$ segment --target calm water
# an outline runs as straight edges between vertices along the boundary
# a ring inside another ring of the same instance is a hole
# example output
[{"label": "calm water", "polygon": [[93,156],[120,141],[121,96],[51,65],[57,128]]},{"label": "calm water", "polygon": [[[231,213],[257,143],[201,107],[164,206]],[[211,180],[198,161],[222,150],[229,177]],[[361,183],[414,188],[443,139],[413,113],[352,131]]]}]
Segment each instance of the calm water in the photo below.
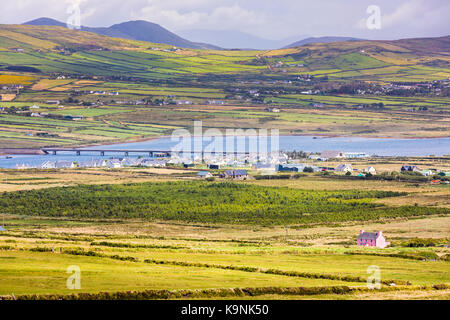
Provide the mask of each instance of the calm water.
[{"label": "calm water", "polygon": [[[311,152],[320,152],[324,150],[337,150],[347,152],[364,152],[369,155],[388,156],[422,156],[433,155],[440,156],[450,154],[450,138],[428,139],[381,139],[359,138],[344,137],[332,138],[315,138],[311,136],[281,136],[279,142],[279,149],[287,151],[293,150]],[[103,157],[94,153],[88,153],[81,156],[77,156],[73,154],[65,154],[38,156],[15,156],[11,159],[7,159],[3,156],[0,157],[0,168],[16,168],[16,165],[39,166],[44,162],[48,160],[55,161],[59,160],[76,161],[80,162],[95,159],[107,159],[113,157],[124,157],[124,154],[107,154]],[[159,139],[142,142],[93,147],[96,149],[138,149],[169,150],[177,144],[169,138]],[[130,157],[138,157],[139,155],[131,153]],[[146,157],[149,155],[142,155]]]}]

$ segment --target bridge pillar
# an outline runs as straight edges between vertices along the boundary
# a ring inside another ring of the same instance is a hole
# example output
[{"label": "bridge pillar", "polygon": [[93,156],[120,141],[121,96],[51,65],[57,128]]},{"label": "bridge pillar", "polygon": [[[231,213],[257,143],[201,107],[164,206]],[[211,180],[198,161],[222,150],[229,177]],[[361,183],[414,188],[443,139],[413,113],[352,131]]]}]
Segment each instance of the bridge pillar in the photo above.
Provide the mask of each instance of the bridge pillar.
[{"label": "bridge pillar", "polygon": [[53,151],[53,155],[57,155],[57,151]]},{"label": "bridge pillar", "polygon": [[153,157],[153,152],[149,152],[149,157],[153,158],[151,157]]},{"label": "bridge pillar", "polygon": [[100,152],[101,156],[105,156],[105,152],[101,151],[103,152]]},{"label": "bridge pillar", "polygon": [[79,156],[81,155],[81,151],[76,151],[76,155]]},{"label": "bridge pillar", "polygon": [[125,152],[125,156],[128,157],[129,156],[129,152]]}]

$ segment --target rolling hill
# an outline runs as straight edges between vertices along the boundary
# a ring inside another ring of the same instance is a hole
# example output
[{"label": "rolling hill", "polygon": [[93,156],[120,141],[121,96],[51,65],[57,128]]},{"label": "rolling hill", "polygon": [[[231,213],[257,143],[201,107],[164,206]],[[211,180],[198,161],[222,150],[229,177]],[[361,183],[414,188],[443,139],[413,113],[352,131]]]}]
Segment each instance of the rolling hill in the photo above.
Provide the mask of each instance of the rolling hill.
[{"label": "rolling hill", "polygon": [[[263,51],[180,49],[174,49],[172,45],[167,45],[100,35],[95,33],[70,29],[58,26],[0,25],[0,70],[38,72],[45,74],[58,73],[93,75],[139,77],[145,79],[185,79],[189,75],[196,76],[214,75],[223,77],[238,74],[242,77],[270,77],[274,76],[284,78],[289,75],[311,74],[317,77],[327,77],[331,80],[409,81],[438,80],[450,77],[449,71],[450,51],[450,36],[437,38],[411,39],[392,41],[379,41],[357,40],[338,42],[312,43],[293,48]],[[132,33],[129,23],[112,29],[116,36],[121,32]],[[236,80],[228,77],[226,81]],[[281,67],[273,67],[282,63]]]},{"label": "rolling hill", "polygon": [[[157,24],[140,20],[138,21],[131,21],[113,25],[114,26],[95,28],[83,26],[82,25],[81,30],[111,37],[151,42],[171,45],[184,48],[207,49],[220,49],[219,47],[206,44],[192,42],[181,37],[171,32]],[[51,26],[66,27],[66,24],[50,18],[41,18],[26,22],[23,25],[40,26]]]},{"label": "rolling hill", "polygon": [[307,44],[320,43],[330,43],[337,42],[354,41],[363,40],[361,39],[349,37],[310,37],[305,39],[304,39],[290,44],[290,45],[283,47],[285,48],[289,48],[302,46]]}]

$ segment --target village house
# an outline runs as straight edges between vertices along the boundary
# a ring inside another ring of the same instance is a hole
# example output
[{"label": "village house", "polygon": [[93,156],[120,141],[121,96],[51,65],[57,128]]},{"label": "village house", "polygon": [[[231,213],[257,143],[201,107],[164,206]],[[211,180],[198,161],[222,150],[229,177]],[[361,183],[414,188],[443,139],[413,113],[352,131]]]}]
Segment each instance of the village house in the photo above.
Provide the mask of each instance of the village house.
[{"label": "village house", "polygon": [[204,179],[211,178],[212,176],[212,174],[210,172],[206,171],[200,171],[197,175],[198,178]]},{"label": "village house", "polygon": [[402,165],[401,171],[404,172],[413,172],[420,171],[420,170],[417,166],[413,165],[404,165],[403,167]]},{"label": "village house", "polygon": [[428,176],[432,176],[434,174],[432,170],[421,170],[420,173],[425,176],[428,177]]},{"label": "village house", "polygon": [[353,168],[351,164],[341,164],[337,167],[336,167],[335,171],[340,172],[352,172],[353,170]]},{"label": "village house", "polygon": [[43,163],[40,167],[42,169],[52,169],[56,168],[56,163],[52,161],[47,161]]},{"label": "village house", "polygon": [[191,105],[192,103],[192,101],[186,100],[174,100],[174,102],[178,105]]},{"label": "village house", "polygon": [[387,242],[381,231],[370,233],[372,232],[366,232],[363,230],[361,230],[360,233],[357,238],[357,245],[360,246],[375,247],[380,248],[384,248],[390,245],[390,242]]},{"label": "village house", "polygon": [[60,103],[60,101],[58,100],[50,100],[46,101],[46,104],[55,105],[59,105]]},{"label": "village house", "polygon": [[373,166],[369,166],[369,167],[364,169],[365,174],[366,173],[369,173],[373,175],[375,175],[377,173],[375,168]]},{"label": "village house", "polygon": [[222,178],[231,178],[237,180],[244,180],[248,178],[248,174],[246,170],[235,170],[233,171],[230,170],[226,171],[219,176]]},{"label": "village house", "polygon": [[62,160],[55,162],[55,168],[61,169],[62,168],[73,168],[77,167],[77,164],[74,162]]},{"label": "village house", "polygon": [[265,109],[266,112],[279,113],[281,112],[281,110],[277,108],[271,108],[269,107]]},{"label": "village house", "polygon": [[334,159],[343,158],[345,157],[344,152],[340,151],[326,150],[321,152],[320,158],[325,159]]},{"label": "village house", "polygon": [[82,116],[75,116],[68,115],[64,116],[65,121],[66,120],[70,120],[75,121],[83,120],[85,118]]}]

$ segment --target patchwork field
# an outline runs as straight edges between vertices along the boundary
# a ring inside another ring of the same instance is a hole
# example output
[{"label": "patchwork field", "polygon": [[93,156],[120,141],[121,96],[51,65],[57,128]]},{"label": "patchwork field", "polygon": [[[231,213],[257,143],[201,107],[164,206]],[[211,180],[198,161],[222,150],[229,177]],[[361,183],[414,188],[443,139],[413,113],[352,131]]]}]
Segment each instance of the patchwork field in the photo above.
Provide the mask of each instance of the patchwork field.
[{"label": "patchwork field", "polygon": [[[75,293],[91,293],[90,299],[103,298],[160,299],[174,298],[311,299],[450,299],[448,250],[446,246],[450,229],[449,212],[445,205],[427,204],[416,198],[420,205],[412,207],[415,213],[412,217],[406,210],[396,217],[375,213],[381,209],[392,213],[399,204],[384,202],[405,197],[388,190],[396,189],[409,194],[431,195],[437,191],[448,197],[448,188],[439,189],[423,183],[418,187],[405,182],[362,181],[349,183],[330,178],[322,182],[313,176],[290,181],[271,181],[271,187],[264,181],[225,183],[186,181],[191,170],[136,169],[132,170],[64,170],[19,172],[10,170],[2,171],[1,190],[36,190],[17,193],[3,193],[0,218],[7,231],[0,232],[0,294],[5,298],[12,294],[19,299],[31,294],[46,300],[48,294],[63,298]],[[321,219],[320,223],[305,223],[301,216],[286,215],[283,210],[269,211],[282,202],[289,212],[296,212],[289,203],[291,196],[308,211],[311,216],[342,217],[342,206],[365,207],[357,219]],[[382,230],[392,245],[386,249],[374,249],[354,246],[360,229],[371,231]],[[81,270],[81,290],[69,290],[66,285],[68,266],[78,266]],[[379,266],[382,285],[380,290],[369,290],[366,286],[368,266]],[[330,211],[338,195],[341,199],[339,213]],[[107,203],[114,203],[114,216],[104,216],[97,214],[113,209]],[[247,204],[239,210],[238,224],[234,212],[243,201]],[[100,181],[115,183],[111,185],[85,185]],[[257,212],[259,204],[267,208],[262,216]],[[379,204],[374,206],[373,197],[382,197]],[[165,192],[177,194],[176,198],[166,197]],[[220,192],[223,205],[215,202]],[[248,210],[252,210],[252,219],[245,218]],[[208,222],[209,213],[218,219]],[[270,225],[263,217],[272,216]],[[54,189],[55,185],[73,186]],[[66,211],[65,206],[70,203],[71,211]],[[178,209],[164,210],[175,205]],[[59,190],[65,192],[63,197],[58,194]],[[182,214],[184,206],[190,209]],[[86,207],[84,198],[91,203]],[[96,214],[79,214],[92,211]],[[201,208],[201,215],[194,214]]]}]

